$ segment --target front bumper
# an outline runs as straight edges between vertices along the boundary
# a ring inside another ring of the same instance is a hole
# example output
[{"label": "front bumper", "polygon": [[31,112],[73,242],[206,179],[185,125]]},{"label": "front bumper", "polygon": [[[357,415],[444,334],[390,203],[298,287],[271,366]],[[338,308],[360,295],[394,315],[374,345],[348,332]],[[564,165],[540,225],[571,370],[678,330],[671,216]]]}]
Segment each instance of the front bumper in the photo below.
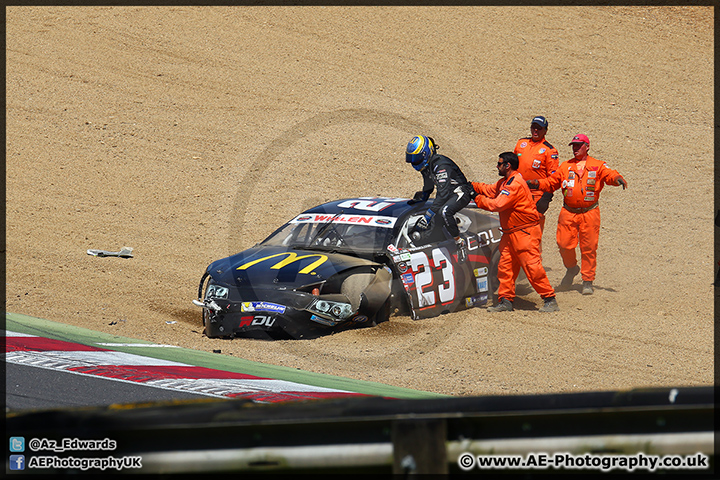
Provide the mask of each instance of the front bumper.
[{"label": "front bumper", "polygon": [[[364,326],[371,323],[368,315],[362,314],[363,307],[354,312],[347,300],[337,295],[316,296],[296,291],[286,292],[272,291],[266,292],[265,298],[273,298],[273,301],[256,299],[248,300],[247,291],[242,301],[217,298],[211,294],[218,292],[216,288],[208,288],[204,300],[192,300],[195,305],[202,307],[205,333],[208,337],[245,337],[279,339],[288,339],[307,338],[320,333],[327,333],[329,329]],[[259,296],[255,290],[255,299]]]}]

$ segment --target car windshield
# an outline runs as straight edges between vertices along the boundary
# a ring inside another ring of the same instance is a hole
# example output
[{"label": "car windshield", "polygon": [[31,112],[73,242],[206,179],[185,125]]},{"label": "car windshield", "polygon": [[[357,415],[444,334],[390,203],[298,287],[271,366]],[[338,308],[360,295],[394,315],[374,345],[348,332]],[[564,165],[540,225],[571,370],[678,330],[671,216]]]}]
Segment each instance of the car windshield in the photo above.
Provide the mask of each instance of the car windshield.
[{"label": "car windshield", "polygon": [[316,250],[336,251],[346,253],[372,253],[384,250],[390,240],[395,219],[391,217],[363,216],[350,216],[341,214],[301,214],[279,229],[261,243],[264,245]]}]

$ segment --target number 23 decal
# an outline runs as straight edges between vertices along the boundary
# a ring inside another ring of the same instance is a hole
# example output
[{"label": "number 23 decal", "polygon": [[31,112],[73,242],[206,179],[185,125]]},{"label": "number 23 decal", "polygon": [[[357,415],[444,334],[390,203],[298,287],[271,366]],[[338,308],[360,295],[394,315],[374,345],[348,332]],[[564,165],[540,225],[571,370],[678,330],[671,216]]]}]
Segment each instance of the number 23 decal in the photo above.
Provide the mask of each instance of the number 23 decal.
[{"label": "number 23 decal", "polygon": [[[446,248],[435,248],[431,251],[432,261],[432,267],[426,252],[416,252],[411,255],[411,265],[414,275],[419,308],[423,308],[435,306],[438,298],[441,304],[451,303],[455,298],[456,292],[455,285],[454,268]],[[437,298],[434,286],[434,270],[441,270],[442,282],[437,284]]]}]

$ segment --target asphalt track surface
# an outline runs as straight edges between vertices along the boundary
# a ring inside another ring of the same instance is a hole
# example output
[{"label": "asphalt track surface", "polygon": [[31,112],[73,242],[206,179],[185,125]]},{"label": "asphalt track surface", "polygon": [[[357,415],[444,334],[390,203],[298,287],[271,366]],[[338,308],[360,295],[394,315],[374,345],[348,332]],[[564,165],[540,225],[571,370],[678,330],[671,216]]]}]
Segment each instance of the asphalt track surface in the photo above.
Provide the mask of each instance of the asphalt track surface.
[{"label": "asphalt track surface", "polygon": [[200,400],[208,395],[173,391],[140,384],[101,378],[47,370],[42,368],[10,364],[6,366],[6,407],[8,411],[64,408],[69,407],[104,406],[120,403],[161,402],[180,400]]},{"label": "asphalt track surface", "polygon": [[429,398],[441,395],[336,377],[252,362],[207,352],[190,350],[95,332],[22,315],[7,313],[5,326],[6,412],[14,411],[128,404],[201,400],[209,398],[245,398],[264,403],[308,400],[335,397],[373,395],[391,398]]},{"label": "asphalt track surface", "polygon": [[[445,398],[441,395],[250,362],[217,354],[140,341],[15,314],[7,314],[3,336],[6,354],[6,420],[11,452],[25,452],[25,438],[30,439],[29,457],[19,453],[9,456],[5,472],[26,468],[49,468],[36,462],[48,457],[33,452],[60,452],[52,444],[32,447],[32,442],[45,441],[62,432],[63,442],[110,429],[113,434],[97,433],[122,445],[124,450],[113,450],[113,458],[140,460],[137,467],[156,473],[167,473],[170,466],[185,474],[196,470],[199,459],[205,460],[204,468],[221,471],[230,464],[215,464],[227,449],[221,438],[211,447],[205,443],[217,433],[222,421],[267,421],[267,410],[238,409],[234,403],[221,400],[236,398],[262,403],[284,402],[277,408],[300,407],[296,410],[274,410],[274,418],[286,432],[264,430],[257,438],[284,439],[296,432],[293,421],[305,425],[315,417],[314,445],[303,432],[299,446],[289,445],[282,453],[314,447],[327,456],[328,439],[339,432],[345,441],[348,427],[344,420],[332,427],[339,414],[350,419],[374,411],[358,435],[368,435],[368,424],[374,424],[380,438],[387,443],[392,424],[376,425],[377,417],[397,416],[422,418],[435,413],[466,423],[478,411],[499,413],[494,422],[502,439],[512,431],[526,438],[526,426],[533,422],[534,434],[542,436],[543,423],[553,437],[571,425],[588,438],[586,428],[601,426],[605,436],[614,433],[604,430],[631,425],[648,439],[657,434],[672,448],[685,448],[682,453],[693,454],[695,447],[681,447],[686,444],[700,445],[697,451],[712,452],[712,432],[706,432],[710,391],[694,388],[503,398]],[[257,446],[230,452],[232,468],[238,469],[238,455],[245,454],[246,470],[257,469],[257,457],[266,462],[267,450]],[[591,415],[570,420],[537,422],[537,410],[555,411],[564,415],[589,410]],[[196,440],[200,434],[207,449],[191,460],[185,458],[188,443]],[[622,414],[620,407],[631,408],[631,417],[597,420],[598,412],[607,410]],[[678,409],[650,415],[639,413],[646,408],[664,408],[678,401]],[[168,435],[159,451],[155,440],[147,440],[148,431]],[[384,466],[393,447],[388,442],[375,461]],[[362,464],[356,445],[351,445],[355,470]],[[487,435],[492,422],[485,417],[477,427]],[[217,418],[221,422],[203,427],[202,419]],[[329,398],[341,399],[331,403],[309,401]],[[261,425],[245,424],[248,433]],[[535,412],[529,417],[517,416],[517,412]],[[452,427],[473,430],[469,423]],[[676,436],[679,424],[688,431]],[[412,403],[403,399],[430,399]],[[234,436],[240,426],[230,426]],[[580,427],[579,418],[590,418]],[[211,404],[202,401],[215,396]],[[63,463],[58,471],[68,471]]]}]

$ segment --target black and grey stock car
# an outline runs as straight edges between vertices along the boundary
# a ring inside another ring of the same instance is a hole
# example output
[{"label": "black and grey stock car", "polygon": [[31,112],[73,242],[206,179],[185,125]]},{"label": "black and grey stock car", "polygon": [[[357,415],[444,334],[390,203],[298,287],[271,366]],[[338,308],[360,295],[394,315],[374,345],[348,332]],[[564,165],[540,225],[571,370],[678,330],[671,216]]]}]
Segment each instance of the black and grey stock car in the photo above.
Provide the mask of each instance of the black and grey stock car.
[{"label": "black and grey stock car", "polygon": [[194,304],[201,306],[205,334],[209,337],[241,337],[271,339],[291,339],[312,338],[350,328],[374,326],[394,315],[409,315],[414,319],[426,318],[486,304],[497,286],[498,243],[501,236],[498,217],[470,206],[457,213],[456,218],[468,250],[468,259],[458,264],[456,244],[441,225],[433,225],[419,242],[413,228],[432,201],[410,204],[407,198],[362,197],[333,201],[312,208],[296,216],[254,247],[211,263],[202,276]]}]

